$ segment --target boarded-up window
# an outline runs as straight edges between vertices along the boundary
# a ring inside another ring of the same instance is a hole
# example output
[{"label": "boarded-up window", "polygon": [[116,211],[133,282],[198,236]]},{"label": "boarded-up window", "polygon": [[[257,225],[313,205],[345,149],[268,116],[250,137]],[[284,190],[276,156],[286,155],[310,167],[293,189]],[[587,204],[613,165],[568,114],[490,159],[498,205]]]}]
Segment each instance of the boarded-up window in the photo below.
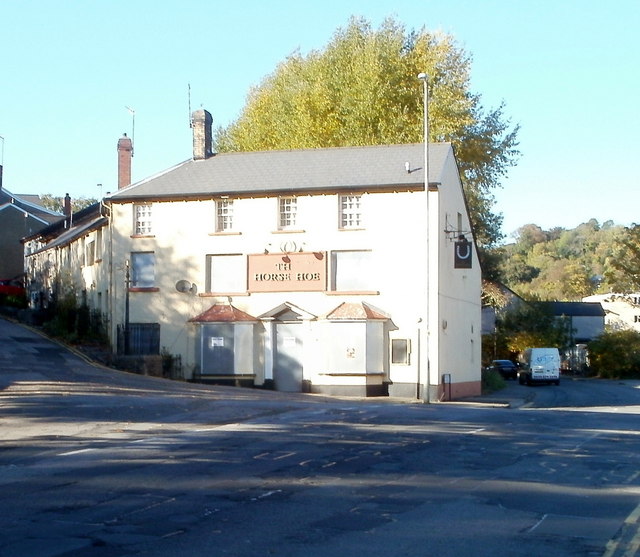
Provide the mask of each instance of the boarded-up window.
[{"label": "boarded-up window", "polygon": [[216,255],[212,254],[207,256],[207,263],[206,288],[207,292],[228,293],[234,293],[245,292],[247,288],[247,280],[246,257],[240,254],[222,254]]},{"label": "boarded-up window", "polygon": [[408,339],[392,339],[391,343],[391,363],[394,364],[407,365],[411,362],[409,360],[410,348],[410,344]]},{"label": "boarded-up window", "polygon": [[332,270],[331,274],[332,278],[332,290],[337,291],[369,291],[374,290],[372,282],[372,251],[334,251],[332,254],[331,264]]}]

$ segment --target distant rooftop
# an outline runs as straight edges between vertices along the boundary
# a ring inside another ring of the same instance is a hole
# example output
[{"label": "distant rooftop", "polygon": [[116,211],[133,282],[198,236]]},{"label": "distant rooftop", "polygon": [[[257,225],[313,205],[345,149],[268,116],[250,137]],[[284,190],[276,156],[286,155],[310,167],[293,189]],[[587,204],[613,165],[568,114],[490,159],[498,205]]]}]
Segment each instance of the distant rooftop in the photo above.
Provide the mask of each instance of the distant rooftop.
[{"label": "distant rooftop", "polygon": [[10,192],[4,188],[0,188],[0,207],[11,205],[15,206],[37,218],[41,219],[43,222],[51,224],[61,219],[64,216],[60,213],[45,208],[39,196],[34,194],[22,194],[18,195]]}]

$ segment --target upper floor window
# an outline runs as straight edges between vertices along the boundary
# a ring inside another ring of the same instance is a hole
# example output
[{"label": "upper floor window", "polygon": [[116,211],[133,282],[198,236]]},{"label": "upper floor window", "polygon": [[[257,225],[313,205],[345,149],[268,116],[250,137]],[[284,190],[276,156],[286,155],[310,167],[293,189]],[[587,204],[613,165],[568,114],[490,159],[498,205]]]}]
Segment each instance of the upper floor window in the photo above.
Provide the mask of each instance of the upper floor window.
[{"label": "upper floor window", "polygon": [[134,235],[148,235],[152,234],[152,204],[134,204]]},{"label": "upper floor window", "polygon": [[134,288],[151,288],[155,287],[155,254],[152,252],[133,252],[131,255],[130,282],[130,286]]},{"label": "upper floor window", "polygon": [[297,197],[279,197],[279,229],[282,230],[292,229],[296,227],[297,215]]},{"label": "upper floor window", "polygon": [[95,246],[95,251],[94,249],[95,255],[96,261],[97,261],[101,260],[102,254],[103,233],[103,229],[98,229],[96,233]]},{"label": "upper floor window", "polygon": [[79,244],[74,247],[74,254],[78,257],[78,262],[81,266],[85,266],[86,256],[86,239],[82,238],[79,243]]},{"label": "upper floor window", "polygon": [[229,199],[221,199],[216,201],[216,232],[224,232],[233,230],[233,200]]},{"label": "upper floor window", "polygon": [[361,208],[362,196],[358,194],[339,195],[339,225],[341,229],[353,229],[362,227],[362,215]]},{"label": "upper floor window", "polygon": [[95,260],[95,240],[91,240],[85,243],[85,265],[90,266],[94,264]]}]

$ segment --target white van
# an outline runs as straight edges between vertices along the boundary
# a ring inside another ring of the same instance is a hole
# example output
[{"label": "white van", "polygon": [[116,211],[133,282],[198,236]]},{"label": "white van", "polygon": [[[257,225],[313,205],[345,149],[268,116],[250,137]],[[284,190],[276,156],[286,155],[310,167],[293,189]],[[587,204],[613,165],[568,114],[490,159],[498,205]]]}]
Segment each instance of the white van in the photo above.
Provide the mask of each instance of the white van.
[{"label": "white van", "polygon": [[560,380],[560,358],[558,348],[529,348],[525,350],[520,359],[520,368],[518,372],[518,379],[520,384],[526,384],[530,385],[537,382],[542,382],[553,383],[559,386]]}]

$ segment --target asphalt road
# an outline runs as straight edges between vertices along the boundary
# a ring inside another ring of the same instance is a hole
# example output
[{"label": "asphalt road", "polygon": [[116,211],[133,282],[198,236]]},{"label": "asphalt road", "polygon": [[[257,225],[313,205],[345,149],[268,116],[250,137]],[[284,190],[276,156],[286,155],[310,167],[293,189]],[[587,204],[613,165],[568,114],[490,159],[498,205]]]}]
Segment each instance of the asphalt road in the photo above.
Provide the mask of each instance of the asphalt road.
[{"label": "asphalt road", "polygon": [[97,367],[29,330],[0,319],[0,557],[223,556],[458,556],[463,555],[548,556],[637,555],[640,544],[640,441],[637,430],[640,395],[639,383],[564,379],[560,386],[527,387],[510,382],[505,390],[489,398],[462,403],[425,404],[387,399],[346,399],[202,386],[134,375]]}]

